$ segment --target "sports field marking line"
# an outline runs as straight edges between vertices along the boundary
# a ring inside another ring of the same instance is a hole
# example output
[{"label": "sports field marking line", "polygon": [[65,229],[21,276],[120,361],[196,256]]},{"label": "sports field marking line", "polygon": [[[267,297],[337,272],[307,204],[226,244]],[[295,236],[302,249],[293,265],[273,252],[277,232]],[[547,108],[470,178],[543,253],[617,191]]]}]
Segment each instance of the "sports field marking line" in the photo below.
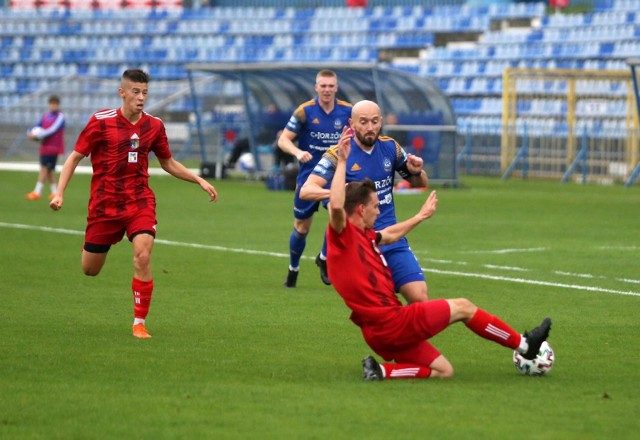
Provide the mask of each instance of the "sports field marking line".
[{"label": "sports field marking line", "polygon": [[491,275],[485,274],[470,273],[433,269],[432,268],[428,269],[422,268],[423,271],[448,275],[453,275],[467,277],[471,277],[499,281],[503,281],[544,286],[570,289],[605,293],[609,293],[632,296],[636,296],[640,297],[640,292],[626,291],[621,291],[612,289],[608,289],[591,286],[587,286],[572,284],[559,283],[526,279]]},{"label": "sports field marking line", "polygon": [[466,265],[469,263],[462,261],[458,261],[446,260],[440,259],[426,258],[426,262],[427,261],[435,263],[448,264]]},{"label": "sports field marking line", "polygon": [[538,247],[536,248],[524,248],[508,249],[486,250],[460,251],[457,253],[468,254],[507,254],[511,253],[532,252],[542,252],[550,249],[547,247]]},{"label": "sports field marking line", "polygon": [[627,283],[638,284],[640,284],[640,280],[633,279],[619,278],[615,278],[615,280]]},{"label": "sports field marking line", "polygon": [[604,277],[600,276],[596,276],[591,274],[581,273],[576,273],[560,271],[554,271],[553,273],[560,275],[573,277],[582,278],[586,278],[591,279],[598,278],[602,279]]},{"label": "sports field marking line", "polygon": [[53,232],[72,235],[84,235],[84,231],[80,231],[60,228],[54,228],[50,227],[29,225],[19,224],[12,224],[8,223],[0,222],[0,227],[10,228],[15,229],[34,230],[48,232]]},{"label": "sports field marking line", "polygon": [[[497,281],[513,282],[517,283],[562,288],[593,292],[610,293],[631,296],[636,296],[640,297],[640,292],[622,291],[591,286],[550,282],[485,274],[453,271],[428,268],[420,268],[425,272],[466,277],[486,279]],[[255,255],[263,255],[284,258],[289,258],[289,254],[273,252],[244,249],[232,248],[221,246],[205,245],[201,244],[155,239],[156,243],[174,246],[230,252]],[[16,229],[33,230],[60,233],[74,235],[84,235],[84,231],[80,231],[67,229],[19,224],[15,224],[0,222],[0,227]],[[313,259],[316,257],[302,257],[305,259]]]},{"label": "sports field marking line", "polygon": [[640,246],[601,246],[597,249],[604,250],[610,250],[629,251],[635,251],[640,250]]},{"label": "sports field marking line", "polygon": [[[0,171],[18,171],[22,172],[27,171],[32,172],[36,172],[41,168],[38,162],[0,162]],[[149,174],[149,175],[158,176],[169,176],[171,175],[161,168],[152,166],[147,169]],[[93,174],[93,168],[89,165],[80,165],[75,168],[74,174]],[[56,165],[56,172],[60,172],[62,169],[62,165]],[[187,168],[191,171],[198,174],[200,170],[193,168]]]},{"label": "sports field marking line", "polygon": [[506,266],[487,264],[483,264],[482,266],[489,269],[497,269],[513,271],[524,271],[522,272],[530,271],[530,269],[523,268],[517,267]]}]

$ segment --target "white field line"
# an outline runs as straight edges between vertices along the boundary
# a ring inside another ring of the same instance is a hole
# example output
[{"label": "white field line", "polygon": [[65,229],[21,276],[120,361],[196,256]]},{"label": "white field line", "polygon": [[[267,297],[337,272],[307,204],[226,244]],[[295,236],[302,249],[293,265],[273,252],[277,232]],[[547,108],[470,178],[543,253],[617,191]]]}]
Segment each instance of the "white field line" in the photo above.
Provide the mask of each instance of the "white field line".
[{"label": "white field line", "polygon": [[604,250],[610,250],[629,251],[636,251],[640,250],[640,246],[600,246],[599,249]]},{"label": "white field line", "polygon": [[530,270],[529,269],[517,267],[506,266],[487,264],[483,264],[482,266],[489,269],[497,269],[513,271],[521,271],[525,272]]},{"label": "white field line", "polygon": [[509,249],[485,250],[463,251],[458,251],[458,253],[467,254],[508,254],[512,253],[535,252],[542,252],[550,249],[546,247],[538,247],[536,248],[531,248]]},{"label": "white field line", "polygon": [[[613,290],[615,289],[607,289],[594,286],[589,286],[542,281],[477,273],[443,270],[430,268],[428,269],[422,268],[423,271],[433,273],[491,280],[560,288],[593,292],[608,293],[623,295],[637,296],[640,297],[640,292]],[[229,252],[257,255],[262,255],[280,258],[289,258],[288,253],[281,253],[244,249],[232,248],[221,246],[217,246],[157,239],[156,243],[174,246]],[[31,230],[76,235],[83,235],[84,231],[19,224],[5,223],[0,221],[0,227],[11,229],[16,229]],[[314,257],[309,256],[302,258],[309,259],[313,259]]]},{"label": "white field line", "polygon": [[470,273],[433,269],[423,269],[423,271],[448,275],[453,275],[467,277],[471,277],[499,281],[503,281],[527,284],[561,288],[596,292],[617,294],[622,295],[636,296],[640,297],[640,292],[626,291],[622,291],[591,286],[550,282],[518,278],[498,276],[484,274]]},{"label": "white field line", "polygon": [[627,283],[636,284],[640,284],[640,280],[633,279],[619,278],[614,278],[618,281],[624,282]]},{"label": "white field line", "polygon": [[33,230],[47,232],[52,232],[73,235],[84,235],[84,231],[73,230],[60,228],[54,228],[50,227],[29,225],[19,224],[15,224],[0,222],[0,227],[14,229]]},{"label": "white field line", "polygon": [[427,258],[425,260],[430,262],[444,264],[446,264],[467,265],[469,263],[462,261],[456,261],[439,259]]},{"label": "white field line", "polygon": [[599,278],[603,278],[603,277],[585,273],[575,273],[560,271],[554,271],[555,274],[565,276],[581,278],[586,278],[590,279]]},{"label": "white field line", "polygon": [[[5,171],[38,172],[40,168],[39,162],[0,162],[0,171]],[[92,174],[93,170],[91,165],[79,165],[74,172],[74,174]],[[148,169],[149,175],[159,176],[170,175],[162,169],[151,165]],[[63,166],[59,163],[56,167],[56,172],[60,172]],[[199,169],[189,168],[189,170],[197,174],[199,173]]]}]

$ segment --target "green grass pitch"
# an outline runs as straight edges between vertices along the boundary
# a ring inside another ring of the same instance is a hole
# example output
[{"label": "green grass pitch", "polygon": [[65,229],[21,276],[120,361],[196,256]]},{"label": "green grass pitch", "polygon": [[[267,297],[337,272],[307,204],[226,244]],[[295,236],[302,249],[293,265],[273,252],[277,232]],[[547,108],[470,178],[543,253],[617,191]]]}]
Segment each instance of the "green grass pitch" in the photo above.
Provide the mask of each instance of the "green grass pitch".
[{"label": "green grass pitch", "polygon": [[[44,199],[35,203],[22,198],[33,187],[36,173],[0,172],[0,439],[439,439],[629,439],[638,437],[640,349],[638,322],[640,307],[640,192],[637,186],[630,188],[464,177],[461,189],[438,188],[438,213],[411,233],[409,240],[427,274],[431,297],[466,297],[523,331],[536,325],[547,314],[555,320],[549,341],[556,352],[556,364],[548,377],[520,377],[511,363],[511,351],[474,335],[459,323],[432,340],[454,365],[456,376],[447,380],[401,380],[372,383],[362,382],[360,360],[371,352],[348,317],[348,311],[335,292],[321,283],[314,262],[328,218],[324,210],[315,217],[296,290],[283,288],[292,220],[292,192],[269,192],[262,184],[237,181],[215,182],[221,200],[212,205],[197,186],[166,177],[151,177],[150,183],[158,198],[158,237],[152,257],[156,290],[147,324],[154,339],[137,340],[131,336],[131,246],[126,240],[112,248],[103,272],[96,278],[82,276],[79,263],[90,176],[76,175],[70,184],[62,212],[52,212]],[[424,195],[396,196],[400,219],[418,210]]]}]

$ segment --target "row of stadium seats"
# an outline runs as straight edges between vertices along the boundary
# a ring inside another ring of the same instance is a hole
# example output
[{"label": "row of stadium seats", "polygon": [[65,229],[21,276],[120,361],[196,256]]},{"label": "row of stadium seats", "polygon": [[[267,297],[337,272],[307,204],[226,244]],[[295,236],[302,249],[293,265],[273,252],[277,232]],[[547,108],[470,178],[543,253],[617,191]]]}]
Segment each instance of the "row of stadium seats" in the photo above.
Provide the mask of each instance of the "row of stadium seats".
[{"label": "row of stadium seats", "polygon": [[[340,41],[326,36],[300,41],[295,44],[274,44],[254,44],[256,40],[249,41],[239,40],[226,41],[220,38],[196,39],[188,44],[179,40],[164,47],[159,44],[139,42],[135,39],[125,47],[116,40],[110,45],[108,40],[101,41],[105,45],[86,47],[76,43],[65,45],[66,40],[60,39],[44,44],[19,47],[20,41],[15,42],[17,47],[0,48],[0,63],[33,62],[99,62],[106,60],[113,62],[154,62],[217,61],[226,57],[228,62],[241,61],[290,61],[298,57],[309,58],[305,51],[317,51],[319,61],[324,59],[347,60],[352,54],[359,61],[362,55],[356,49],[366,48],[372,51],[369,60],[374,61],[378,48],[409,48],[429,46],[433,38],[431,34],[409,33],[390,33],[367,37],[368,42],[357,43],[358,39],[353,37],[341,44],[322,44],[321,41]],[[435,61],[464,61],[472,68],[479,66],[478,62],[486,60],[508,60],[545,59],[550,60],[580,58],[624,58],[638,55],[640,51],[640,30],[637,38],[613,42],[592,42],[584,43],[572,42],[481,45],[465,48],[430,47],[425,58]]]},{"label": "row of stadium seats", "polygon": [[0,51],[7,56],[12,53],[19,57],[21,53],[27,54],[31,51],[41,50],[43,56],[53,49],[60,59],[64,50],[91,50],[109,48],[130,49],[161,50],[165,51],[178,48],[189,48],[198,50],[214,48],[240,47],[257,48],[284,48],[305,46],[328,47],[391,47],[411,42],[415,48],[425,46],[433,43],[433,33],[416,30],[411,30],[404,32],[382,32],[376,33],[360,32],[328,34],[322,32],[302,34],[266,35],[230,35],[202,34],[187,36],[159,36],[153,37],[131,36],[127,39],[126,46],[122,45],[122,38],[112,36],[76,37],[70,36],[4,37],[0,43]]},{"label": "row of stadium seats", "polygon": [[437,80],[460,79],[496,79],[501,78],[505,68],[559,69],[615,70],[624,70],[628,68],[625,61],[612,59],[580,60],[544,59],[542,60],[516,60],[462,61],[441,61],[424,63],[412,71],[421,75],[433,77]]},{"label": "row of stadium seats", "polygon": [[96,22],[107,20],[117,20],[124,16],[138,20],[142,18],[146,21],[181,20],[225,20],[229,21],[238,20],[250,21],[263,20],[284,20],[289,19],[299,21],[318,19],[323,20],[345,19],[350,22],[356,19],[380,19],[389,20],[407,18],[444,17],[458,16],[467,17],[476,17],[493,16],[502,18],[509,17],[518,17],[541,16],[544,12],[544,3],[517,3],[496,1],[488,5],[427,5],[422,4],[413,6],[375,6],[367,8],[348,8],[325,5],[313,8],[288,7],[284,8],[272,7],[241,7],[237,6],[194,9],[144,10],[129,9],[125,11],[100,9],[68,9],[62,10],[50,9],[28,10],[0,10],[0,20],[8,16],[14,19],[24,18],[36,22],[40,17],[49,20],[87,20],[79,26],[91,26],[87,21]]},{"label": "row of stadium seats", "polygon": [[480,45],[472,47],[454,49],[435,47],[429,49],[427,58],[437,60],[467,60],[471,61],[493,59],[506,60],[575,58],[596,58],[608,57],[625,58],[631,56],[637,56],[640,52],[640,31],[638,36],[628,40],[613,42],[589,42],[585,43],[577,42],[531,43],[492,45]]},{"label": "row of stadium seats", "polygon": [[597,41],[615,41],[623,39],[632,39],[640,36],[640,14],[636,17],[637,23],[614,25],[594,25],[575,27],[546,27],[534,30],[513,31],[508,33],[497,31],[485,32],[481,38],[481,42],[487,44],[502,44],[517,43],[540,42],[556,42],[561,41],[574,42]]},{"label": "row of stadium seats", "polygon": [[[624,119],[611,119],[599,120],[591,118],[578,118],[573,131],[575,135],[580,136],[587,130],[590,136],[616,138],[624,138],[627,134],[627,127]],[[526,133],[531,136],[554,136],[563,137],[568,133],[569,129],[566,119],[562,118],[545,117],[534,119],[521,119],[516,122],[518,133]],[[502,119],[497,116],[475,115],[465,115],[458,118],[458,130],[461,135],[485,135],[502,136]]]},{"label": "row of stadium seats", "polygon": [[[257,22],[245,14],[229,19],[223,19],[200,14],[192,18],[188,15],[169,19],[141,20],[137,16],[115,14],[98,20],[91,16],[53,19],[45,15],[40,17],[0,14],[0,36],[66,35],[75,37],[103,35],[126,36],[142,35],[161,36],[178,34],[185,35],[211,34],[252,35],[271,35],[297,33],[335,32],[344,33],[346,21],[350,31],[373,32],[420,30],[426,32],[488,30],[490,19],[509,17],[543,17],[542,22],[544,33],[534,32],[527,34],[503,34],[499,32],[488,33],[485,37],[490,43],[494,39],[518,42],[522,39],[552,41],[560,39],[581,40],[592,38],[602,39],[630,36],[634,29],[625,25],[640,24],[640,13],[633,12],[621,13],[617,11],[588,14],[557,14],[547,16],[538,8],[521,9],[491,10],[479,15],[476,10],[451,12],[443,11],[436,15],[418,15],[406,17],[395,17],[391,15],[349,16],[350,9],[326,8],[336,15],[341,14],[339,19],[332,18],[330,14],[317,13],[315,17],[303,19],[287,14],[277,14],[274,10],[264,9],[266,15]],[[352,11],[370,11],[365,8]],[[618,32],[625,28],[624,35]],[[273,17],[265,17],[270,12]]]},{"label": "row of stadium seats", "polygon": [[[454,107],[463,117],[477,111],[479,115],[500,114],[501,110],[502,73],[506,67],[625,69],[624,58],[640,54],[640,13],[633,9],[636,0],[623,0],[624,13],[617,11],[619,1],[603,0],[602,10],[587,14],[545,16],[545,3],[517,3],[483,6],[340,8],[323,7],[315,9],[276,8],[216,8],[194,11],[140,11],[110,12],[70,11],[23,13],[0,10],[0,106],[12,105],[23,95],[45,89],[54,80],[76,75],[116,78],[126,68],[134,64],[148,70],[155,79],[185,79],[184,63],[192,62],[221,62],[377,61],[381,49],[423,48],[422,62],[407,64],[396,63],[391,66],[435,78],[444,91],[452,97]],[[438,29],[450,32],[486,32],[477,44],[468,46],[434,47],[433,31]],[[506,17],[539,18],[540,28],[522,31],[489,31],[491,21]],[[563,93],[563,83],[525,84],[532,91],[549,94]],[[623,92],[604,88],[589,89],[591,93],[612,94]],[[552,103],[532,106],[537,111],[556,110]]]},{"label": "row of stadium seats", "polygon": [[[503,110],[502,98],[456,98],[451,101],[459,115],[501,115]],[[554,115],[561,116],[567,114],[567,103],[566,99],[520,99],[517,103],[517,113],[520,115],[543,116]],[[605,115],[623,117],[626,115],[626,102],[623,100],[585,100],[577,101],[576,108],[576,116],[600,116]]]}]

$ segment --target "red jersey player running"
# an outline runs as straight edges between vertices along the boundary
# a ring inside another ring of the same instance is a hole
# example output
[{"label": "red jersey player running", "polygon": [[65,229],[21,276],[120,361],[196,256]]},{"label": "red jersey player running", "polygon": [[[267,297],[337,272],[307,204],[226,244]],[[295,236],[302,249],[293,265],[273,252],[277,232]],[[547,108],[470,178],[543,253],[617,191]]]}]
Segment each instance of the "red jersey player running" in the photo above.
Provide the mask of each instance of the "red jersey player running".
[{"label": "red jersey player running", "polygon": [[[351,149],[350,138],[354,133],[346,127],[338,144],[338,161],[331,187],[329,208],[330,222],[327,230],[329,275],[334,287],[351,311],[351,320],[360,327],[366,343],[388,363],[379,364],[371,355],[363,359],[363,379],[368,380],[407,378],[450,377],[454,374],[452,365],[428,340],[452,324],[461,321],[471,330],[480,336],[522,353],[529,360],[536,356],[543,341],[548,337],[552,320],[545,318],[540,326],[521,335],[500,319],[479,308],[465,298],[441,299],[418,302],[403,306],[396,297],[392,275],[377,245],[394,243],[435,213],[437,202],[435,190],[431,193],[417,214],[410,219],[378,231],[372,229],[379,212],[379,202],[374,183],[368,179],[346,185],[346,163]],[[349,268],[336,271],[330,268]]]},{"label": "red jersey player running", "polygon": [[216,201],[218,197],[215,187],[190,171],[172,157],[169,147],[164,125],[161,120],[144,112],[144,105],[147,99],[149,78],[148,74],[141,70],[132,69],[123,72],[119,94],[123,100],[120,109],[105,109],[94,114],[79,136],[74,149],[62,168],[56,193],[49,206],[56,211],[62,208],[64,192],[80,161],[90,154],[93,170],[84,245],[82,255],[82,271],[89,276],[97,276],[105,263],[110,246],[119,242],[125,233],[132,243],[134,272],[132,286],[134,301],[134,313],[133,336],[140,338],[151,338],[144,324],[149,309],[153,288],[153,281],[151,269],[151,256],[156,230],[155,196],[148,184],[148,160],[150,152],[154,153],[164,170],[175,177],[198,184],[210,197],[210,201]]}]

